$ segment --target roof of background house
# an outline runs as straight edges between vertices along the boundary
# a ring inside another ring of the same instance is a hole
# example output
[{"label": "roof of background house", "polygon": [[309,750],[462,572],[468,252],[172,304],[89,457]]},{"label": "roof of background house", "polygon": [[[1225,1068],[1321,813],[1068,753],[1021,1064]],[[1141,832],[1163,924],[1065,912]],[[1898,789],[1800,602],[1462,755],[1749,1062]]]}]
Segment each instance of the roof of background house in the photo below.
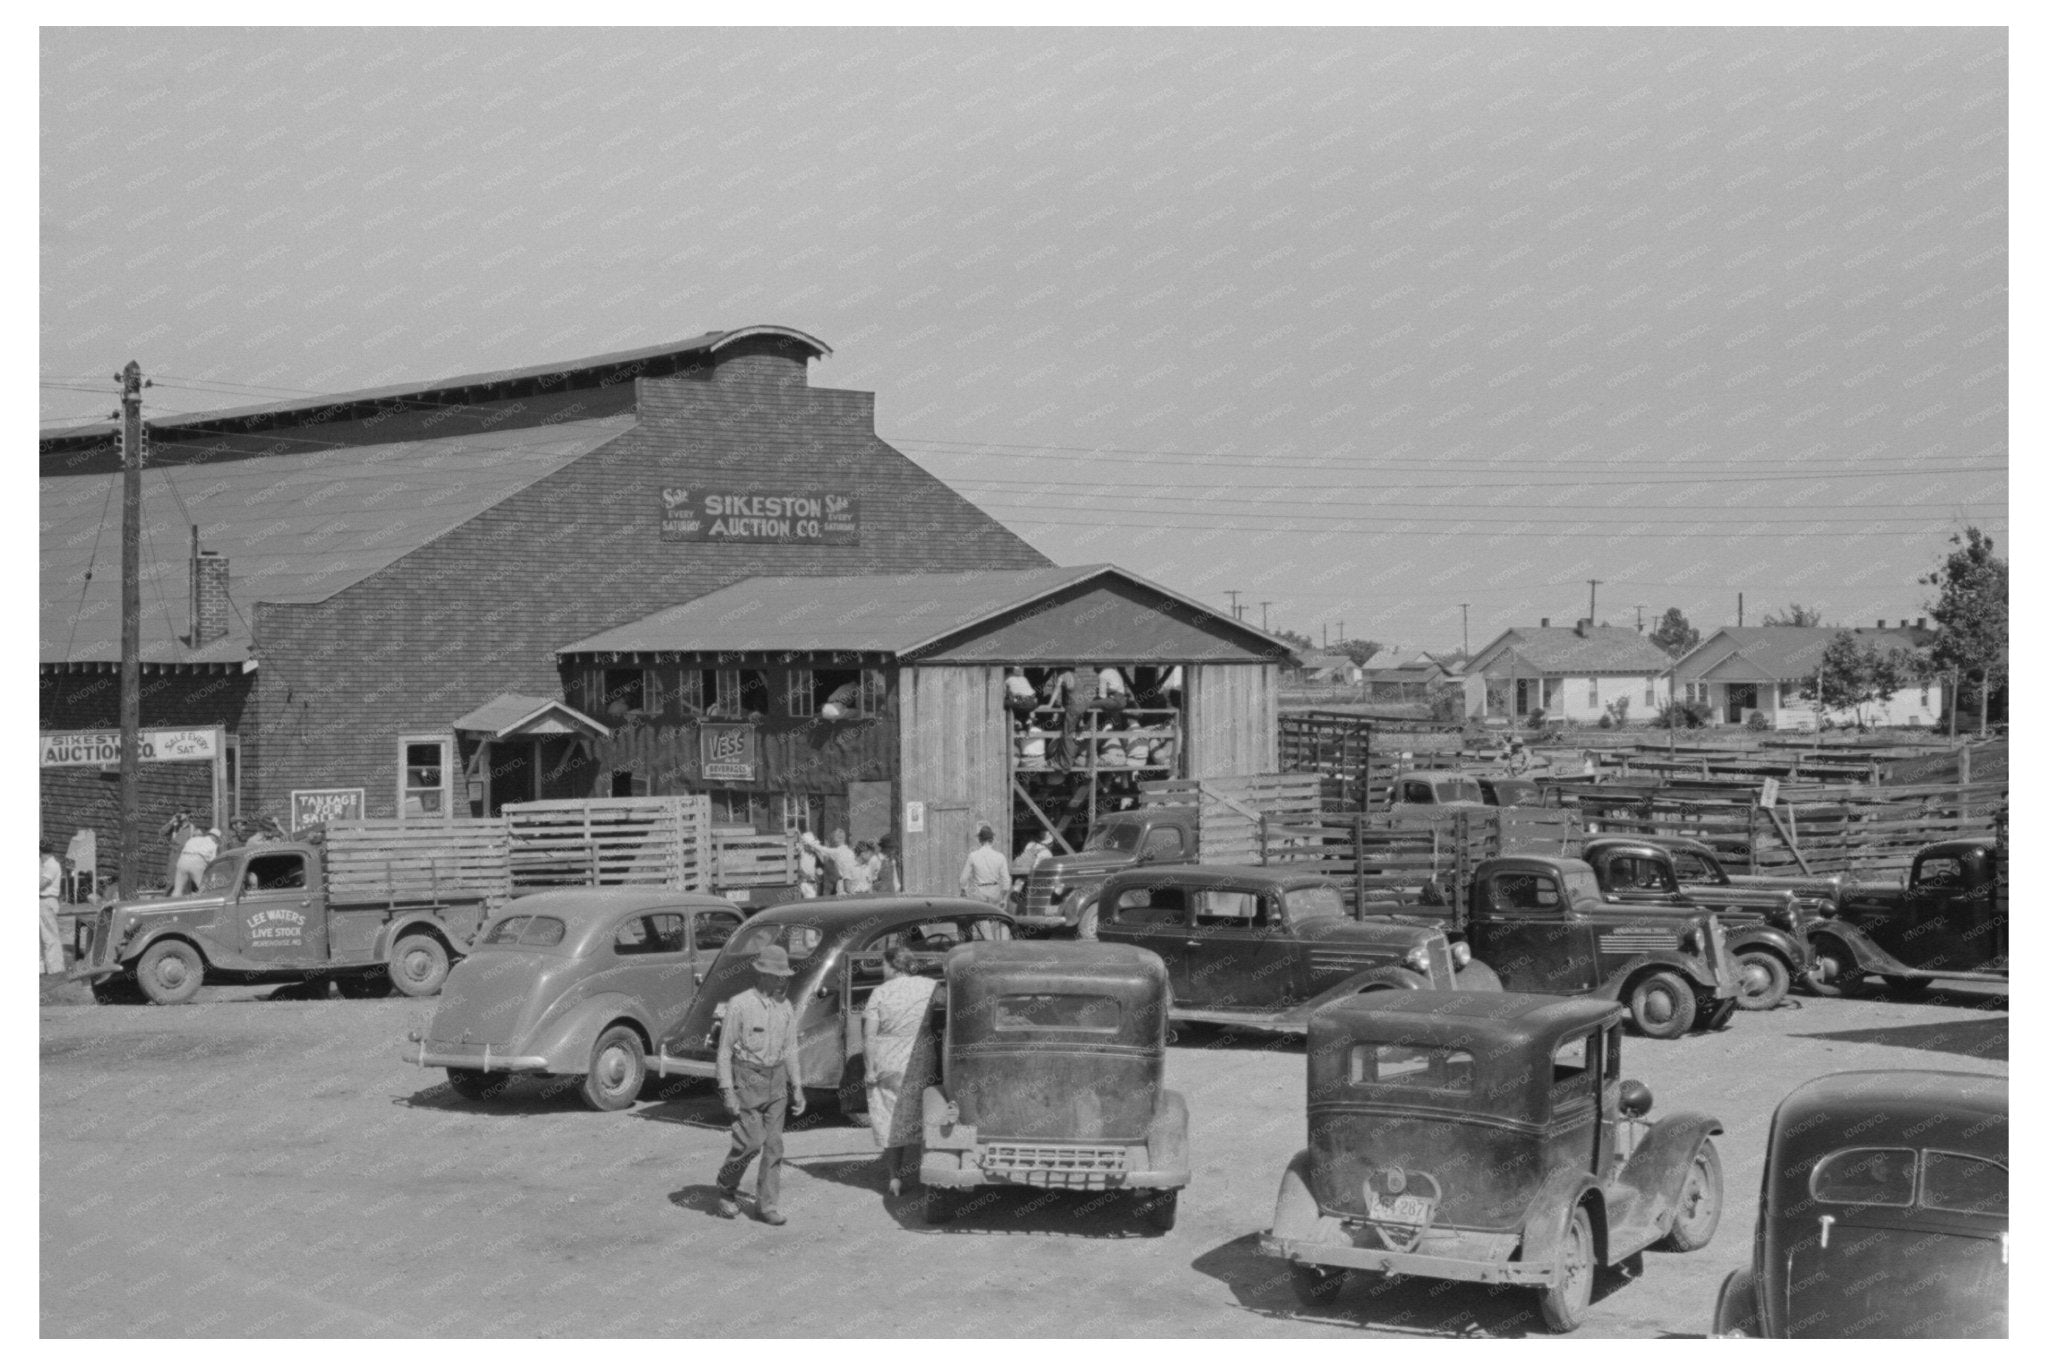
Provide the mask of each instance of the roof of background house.
[{"label": "roof of background house", "polygon": [[768,652],[915,654],[1058,592],[1098,579],[1115,579],[1178,602],[1202,619],[1275,647],[1270,653],[1284,664],[1291,653],[1284,644],[1222,613],[1109,564],[932,574],[754,577],[560,648],[558,654]]},{"label": "roof of background house", "polygon": [[1672,665],[1665,652],[1631,627],[1587,627],[1582,635],[1576,627],[1512,627],[1475,656],[1468,671],[1487,669],[1511,649],[1517,666],[1548,674],[1594,673],[1598,672],[1661,673]]},{"label": "roof of background house", "polygon": [[1916,627],[1893,629],[1831,627],[1762,626],[1758,627],[1721,627],[1676,662],[1675,671],[1694,676],[1737,654],[1767,677],[1782,680],[1804,679],[1814,674],[1828,645],[1845,630],[1862,642],[1880,648],[1914,653],[1932,640],[1936,632]]},{"label": "roof of background house", "polygon": [[1353,665],[1348,655],[1327,651],[1303,651],[1298,654],[1302,671],[1306,672],[1330,669],[1347,669]]},{"label": "roof of background house", "polygon": [[[254,602],[319,602],[377,571],[631,428],[636,418],[628,413],[598,419],[384,444],[349,446],[225,461],[216,466],[153,466],[143,473],[142,659],[152,663],[232,662],[248,657]],[[40,480],[39,658],[44,663],[112,661],[120,657],[120,511],[117,474],[84,474]],[[198,651],[180,639],[189,631],[189,524],[198,524],[202,546],[229,559],[229,633]]]}]

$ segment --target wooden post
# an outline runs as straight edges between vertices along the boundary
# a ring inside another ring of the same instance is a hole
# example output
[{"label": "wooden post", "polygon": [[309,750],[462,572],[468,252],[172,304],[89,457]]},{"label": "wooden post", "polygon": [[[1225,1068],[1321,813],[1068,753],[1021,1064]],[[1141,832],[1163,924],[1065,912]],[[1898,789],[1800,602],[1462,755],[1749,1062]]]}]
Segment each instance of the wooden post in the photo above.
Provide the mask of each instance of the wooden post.
[{"label": "wooden post", "polygon": [[1362,914],[1365,891],[1364,849],[1363,838],[1365,827],[1365,817],[1362,811],[1355,811],[1352,816],[1351,849],[1354,868],[1353,872],[1354,914]]}]

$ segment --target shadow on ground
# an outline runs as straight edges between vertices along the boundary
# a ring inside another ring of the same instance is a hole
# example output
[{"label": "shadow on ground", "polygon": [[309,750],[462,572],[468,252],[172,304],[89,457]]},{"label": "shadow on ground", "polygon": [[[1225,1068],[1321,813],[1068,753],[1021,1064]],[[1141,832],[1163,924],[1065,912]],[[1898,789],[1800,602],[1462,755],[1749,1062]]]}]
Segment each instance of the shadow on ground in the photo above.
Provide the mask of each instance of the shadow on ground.
[{"label": "shadow on ground", "polygon": [[[1261,1317],[1348,1326],[1427,1337],[1458,1338],[1499,1338],[1545,1334],[1535,1291],[1524,1288],[1351,1272],[1332,1299],[1310,1308],[1296,1299],[1287,1264],[1257,1252],[1258,1233],[1251,1233],[1226,1242],[1193,1260],[1192,1268],[1227,1285],[1240,1306]],[[1596,1303],[1626,1283],[1628,1276],[1612,1268],[1601,1271],[1593,1294]]]},{"label": "shadow on ground", "polygon": [[1958,1020],[1919,1024],[1894,1025],[1793,1035],[1812,1039],[1913,1049],[2002,1062],[2009,1061],[2009,1021],[2002,1013],[2000,1017]]}]

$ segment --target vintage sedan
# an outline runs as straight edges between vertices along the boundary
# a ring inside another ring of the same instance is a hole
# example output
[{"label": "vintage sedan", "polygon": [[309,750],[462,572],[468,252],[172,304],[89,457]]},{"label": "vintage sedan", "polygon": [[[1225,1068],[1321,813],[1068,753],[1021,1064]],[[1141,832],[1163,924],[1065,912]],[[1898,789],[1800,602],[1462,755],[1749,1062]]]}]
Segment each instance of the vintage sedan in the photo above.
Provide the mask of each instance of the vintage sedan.
[{"label": "vintage sedan", "polygon": [[682,1016],[712,960],[742,923],[742,911],[725,900],[667,890],[625,887],[555,890],[520,897],[485,926],[470,954],[451,971],[429,1026],[409,1035],[403,1060],[425,1067],[445,1067],[451,1088],[468,1100],[500,1094],[510,1076],[521,1073],[581,1077],[579,1092],[586,1105],[599,1110],[626,1109],[638,1099],[652,1043]]},{"label": "vintage sedan", "polygon": [[914,951],[919,973],[940,976],[948,952],[962,944],[1008,940],[1014,936],[1013,918],[984,902],[964,899],[861,896],[800,901],[771,908],[753,917],[723,948],[688,1008],[659,1040],[652,1068],[661,1076],[716,1078],[716,1045],[727,1002],[754,984],[753,959],[762,948],[775,943],[785,948],[794,971],[787,994],[796,1008],[800,1037],[800,1066],[805,1089],[835,1095],[843,1114],[865,1111],[865,1067],[860,1017],[869,996],[882,981],[882,954],[900,943]]},{"label": "vintage sedan", "polygon": [[1722,1168],[1712,1137],[1722,1125],[1703,1113],[1676,1113],[1648,1126],[1639,1122],[1652,1105],[1647,1088],[1621,1077],[1622,1006],[1610,1001],[1521,994],[1417,991],[1339,1002],[1317,1012],[1307,1037],[1307,1148],[1295,1156],[1282,1178],[1272,1226],[1258,1250],[1288,1263],[1297,1296],[1308,1306],[1328,1301],[1348,1273],[1417,1276],[1533,1288],[1551,1329],[1570,1332],[1585,1319],[1598,1266],[1618,1265],[1652,1244],[1688,1252],[1706,1246],[1719,1223],[1723,1198]]},{"label": "vintage sedan", "polygon": [[1179,1190],[1190,1182],[1185,1099],[1164,1087],[1168,992],[1166,966],[1155,953],[1119,944],[1021,942],[968,944],[946,959],[941,1081],[923,1092],[924,1143],[921,1168],[926,1222],[951,1220],[963,1192],[981,1186],[1023,1186],[1063,1190],[1129,1192],[1148,1229],[1162,1234],[1174,1226]]},{"label": "vintage sedan", "polygon": [[2009,1180],[2008,1080],[1986,1075],[1902,1070],[1838,1073],[1808,1082],[1784,1098],[1771,1121],[1751,1266],[1728,1277],[1715,1305],[1713,1334],[1726,1337],[1869,1338],[2002,1338],[2009,1334],[2008,1214]]}]

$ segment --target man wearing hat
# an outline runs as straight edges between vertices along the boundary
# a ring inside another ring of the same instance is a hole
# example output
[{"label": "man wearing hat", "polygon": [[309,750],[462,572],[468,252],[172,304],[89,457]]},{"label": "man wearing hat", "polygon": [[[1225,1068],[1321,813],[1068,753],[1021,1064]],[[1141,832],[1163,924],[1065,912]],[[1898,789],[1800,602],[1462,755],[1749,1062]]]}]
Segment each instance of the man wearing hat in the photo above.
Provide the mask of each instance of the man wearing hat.
[{"label": "man wearing hat", "polygon": [[787,1221],[778,1208],[783,1152],[782,1136],[786,1114],[802,1115],[805,1109],[799,1065],[798,1034],[793,1007],[785,997],[792,972],[785,948],[771,943],[759,950],[754,962],[755,986],[729,1000],[721,1027],[717,1051],[718,1086],[725,1106],[732,1117],[732,1146],[717,1175],[719,1216],[730,1219],[738,1215],[738,1188],[749,1164],[759,1155],[760,1167],[756,1190],[756,1214],[763,1222],[779,1226]]}]

